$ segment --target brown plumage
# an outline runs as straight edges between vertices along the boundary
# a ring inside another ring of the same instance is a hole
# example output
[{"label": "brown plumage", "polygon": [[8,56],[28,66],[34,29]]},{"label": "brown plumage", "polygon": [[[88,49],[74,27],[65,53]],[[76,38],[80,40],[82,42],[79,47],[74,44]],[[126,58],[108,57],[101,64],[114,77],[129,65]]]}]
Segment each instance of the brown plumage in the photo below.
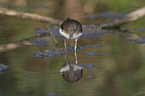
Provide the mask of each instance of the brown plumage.
[{"label": "brown plumage", "polygon": [[77,34],[82,33],[82,27],[81,23],[73,19],[70,19],[69,17],[62,23],[61,28],[66,34],[69,34],[69,38],[71,38],[75,32],[76,35]]}]

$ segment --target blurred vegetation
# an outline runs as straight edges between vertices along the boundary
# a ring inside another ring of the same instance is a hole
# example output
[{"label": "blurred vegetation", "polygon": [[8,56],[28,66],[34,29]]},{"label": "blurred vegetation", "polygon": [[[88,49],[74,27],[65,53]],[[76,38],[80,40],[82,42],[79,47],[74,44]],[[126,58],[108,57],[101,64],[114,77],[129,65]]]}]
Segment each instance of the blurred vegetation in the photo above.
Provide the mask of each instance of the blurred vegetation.
[{"label": "blurred vegetation", "polygon": [[[103,47],[95,48],[88,48],[78,51],[78,60],[80,65],[85,63],[95,65],[95,67],[91,68],[84,67],[84,74],[83,79],[74,84],[69,83],[64,80],[59,72],[60,68],[62,67],[65,62],[64,60],[64,56],[58,57],[53,57],[50,64],[48,64],[50,57],[42,58],[33,58],[33,54],[37,52],[51,47],[47,45],[45,46],[23,46],[19,48],[6,52],[0,53],[0,62],[9,66],[8,70],[4,74],[0,74],[0,96],[57,96],[55,95],[62,96],[101,96],[141,96],[145,95],[145,74],[145,48],[144,44],[139,44],[135,42],[126,40],[122,37],[107,33],[100,38],[96,39],[83,39],[79,40],[79,45],[100,45]],[[104,17],[100,17],[99,14],[102,13],[110,12],[122,15],[130,12],[144,6],[145,0],[0,0],[0,6],[20,11],[32,13],[36,13],[41,15],[48,16],[61,19],[65,19],[69,16],[80,21],[84,23],[101,23],[109,21],[116,18]],[[5,44],[15,42],[35,36],[33,33],[36,28],[46,28],[47,23],[44,23],[22,19],[16,17],[12,17],[0,15],[0,44]],[[144,36],[145,30],[136,30],[139,28],[145,28],[144,24],[145,18],[140,18],[139,20],[129,23],[121,27],[127,29],[131,32]],[[84,57],[85,52],[92,52],[104,54],[110,54],[113,56],[92,56]],[[69,55],[73,62],[74,60],[74,53],[70,53]],[[64,40],[58,39],[61,45],[61,47]],[[88,78],[91,74],[92,78]],[[52,27],[55,26],[50,24]]]}]

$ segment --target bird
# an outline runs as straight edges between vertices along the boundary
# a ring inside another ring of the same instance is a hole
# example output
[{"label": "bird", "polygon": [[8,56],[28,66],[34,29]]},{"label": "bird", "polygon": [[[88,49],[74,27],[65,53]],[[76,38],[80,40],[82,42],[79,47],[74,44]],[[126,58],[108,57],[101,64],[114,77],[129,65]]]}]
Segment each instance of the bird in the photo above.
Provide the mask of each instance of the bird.
[{"label": "bird", "polygon": [[65,38],[64,43],[66,49],[66,40],[75,40],[75,46],[74,47],[76,53],[77,50],[77,42],[79,38],[83,35],[82,29],[82,25],[79,21],[72,19],[71,20],[69,16],[61,25],[59,31],[60,34]]}]

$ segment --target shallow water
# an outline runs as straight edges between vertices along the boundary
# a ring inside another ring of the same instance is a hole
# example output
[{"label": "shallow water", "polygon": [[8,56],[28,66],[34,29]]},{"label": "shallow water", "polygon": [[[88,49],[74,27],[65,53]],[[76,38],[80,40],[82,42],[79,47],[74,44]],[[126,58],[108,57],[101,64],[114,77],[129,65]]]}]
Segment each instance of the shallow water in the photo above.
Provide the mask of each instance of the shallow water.
[{"label": "shallow water", "polygon": [[[42,38],[33,39],[37,32],[43,33],[41,29],[45,29],[47,24],[39,22],[12,17],[0,15],[1,22],[0,25],[0,45],[10,44],[22,41],[20,40],[28,39],[28,41],[34,43],[35,45],[24,44],[24,43],[16,48],[6,50],[0,53],[0,96],[76,96],[141,96],[145,95],[145,83],[144,85],[145,78],[144,73],[145,75],[145,45],[144,47],[145,42],[144,31],[145,33],[144,18],[142,18],[130,24],[123,25],[120,30],[97,30],[85,26],[83,30],[84,34],[78,41],[77,56],[78,64],[75,65],[76,60],[75,53],[73,49],[74,43],[72,40],[70,43],[70,47],[68,47],[67,55],[65,55],[64,48],[63,39],[58,33],[59,25],[50,25],[51,30],[58,41],[59,45],[57,48],[51,38],[46,39]],[[32,4],[33,0],[26,3],[29,3],[25,5],[15,5],[15,2],[1,3],[1,7],[5,4],[10,8],[15,10],[19,10],[27,12],[31,12],[56,18],[64,19],[69,16],[78,20],[84,23],[100,23],[109,21],[113,19],[120,18],[125,14],[141,7],[144,1],[140,0],[126,0],[125,2],[121,1],[120,7],[114,7],[112,3],[117,4],[114,0],[104,1],[103,0],[99,2],[94,0],[95,4],[88,1],[77,3],[76,12],[74,10],[70,10],[70,12],[63,12],[63,10],[68,11],[67,6],[63,5],[70,3],[66,1],[63,2],[55,0],[43,0],[33,3]],[[72,70],[76,70],[71,75],[61,76],[63,75],[62,68],[64,68],[63,70],[69,70],[68,72],[72,72]],[[68,66],[66,64],[70,64],[72,69],[70,71]],[[94,7],[94,10],[86,5]],[[76,80],[72,83],[69,78],[72,80]],[[81,3],[83,7],[80,7]],[[73,8],[73,4],[70,8]],[[77,2],[76,0],[73,2]],[[82,8],[82,10],[78,9]],[[80,16],[81,18],[77,17]]]}]

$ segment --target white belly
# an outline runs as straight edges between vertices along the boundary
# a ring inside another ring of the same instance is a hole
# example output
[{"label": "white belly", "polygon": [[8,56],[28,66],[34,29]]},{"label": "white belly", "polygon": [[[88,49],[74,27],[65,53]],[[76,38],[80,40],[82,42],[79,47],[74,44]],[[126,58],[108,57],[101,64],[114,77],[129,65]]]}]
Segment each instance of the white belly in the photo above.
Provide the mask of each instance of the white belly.
[{"label": "white belly", "polygon": [[67,39],[74,39],[78,39],[83,33],[83,32],[78,34],[74,33],[71,37],[71,38],[70,37],[70,35],[66,33],[60,28],[59,31],[61,35]]}]

